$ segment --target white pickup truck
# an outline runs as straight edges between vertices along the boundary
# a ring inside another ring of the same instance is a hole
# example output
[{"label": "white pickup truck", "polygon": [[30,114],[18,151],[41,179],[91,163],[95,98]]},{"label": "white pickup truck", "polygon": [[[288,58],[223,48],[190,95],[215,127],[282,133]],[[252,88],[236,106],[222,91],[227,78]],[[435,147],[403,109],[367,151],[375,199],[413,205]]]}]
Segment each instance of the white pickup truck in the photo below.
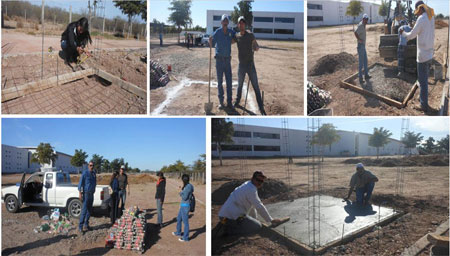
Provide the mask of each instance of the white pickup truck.
[{"label": "white pickup truck", "polygon": [[[82,203],[79,199],[79,194],[77,185],[71,183],[70,176],[67,172],[49,171],[47,172],[37,172],[33,174],[25,181],[25,172],[23,175],[21,181],[14,186],[10,186],[2,189],[1,200],[5,203],[7,211],[14,213],[18,211],[22,205],[39,207],[66,208],[71,217],[80,218]],[[108,186],[104,185],[97,185],[94,197],[93,207],[100,207],[108,210],[110,198]]]}]

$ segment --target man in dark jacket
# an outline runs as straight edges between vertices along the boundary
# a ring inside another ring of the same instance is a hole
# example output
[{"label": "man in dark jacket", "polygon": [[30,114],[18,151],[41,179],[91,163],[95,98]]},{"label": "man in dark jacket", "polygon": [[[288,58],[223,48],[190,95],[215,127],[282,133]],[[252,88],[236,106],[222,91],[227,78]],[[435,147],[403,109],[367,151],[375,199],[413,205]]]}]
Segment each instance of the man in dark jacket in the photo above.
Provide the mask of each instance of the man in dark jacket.
[{"label": "man in dark jacket", "polygon": [[165,195],[166,178],[164,176],[162,172],[158,172],[157,176],[159,177],[159,178],[156,184],[156,192],[155,197],[157,206],[158,222],[158,223],[162,229],[163,226],[163,220],[162,209],[164,201]]},{"label": "man in dark jacket", "polygon": [[62,34],[61,37],[61,47],[64,53],[65,61],[66,63],[75,62],[77,59],[77,57],[84,53],[90,57],[90,52],[86,49],[85,49],[88,43],[92,44],[92,40],[90,36],[89,29],[88,19],[83,17],[79,20],[75,22],[70,23]]}]

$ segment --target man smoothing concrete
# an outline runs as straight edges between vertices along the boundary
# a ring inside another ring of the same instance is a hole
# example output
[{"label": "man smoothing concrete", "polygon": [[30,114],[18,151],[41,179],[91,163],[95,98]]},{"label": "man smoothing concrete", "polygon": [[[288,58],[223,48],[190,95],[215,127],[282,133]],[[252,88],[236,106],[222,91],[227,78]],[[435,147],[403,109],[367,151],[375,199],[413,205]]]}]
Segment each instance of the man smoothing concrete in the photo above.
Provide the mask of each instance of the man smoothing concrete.
[{"label": "man smoothing concrete", "polygon": [[356,38],[358,42],[357,47],[359,63],[358,69],[359,71],[359,81],[361,85],[363,82],[363,73],[362,69],[364,68],[364,76],[366,81],[370,79],[371,78],[368,73],[368,63],[367,54],[365,46],[366,40],[366,25],[368,22],[369,16],[365,13],[362,20],[358,25],[354,33]]},{"label": "man smoothing concrete", "polygon": [[235,36],[235,31],[228,29],[229,19],[227,14],[223,14],[221,20],[222,27],[213,32],[213,33],[209,40],[210,47],[215,46],[215,51],[216,67],[218,87],[219,109],[225,109],[224,100],[224,92],[222,84],[223,82],[223,75],[225,75],[226,82],[227,98],[227,107],[232,110],[233,109],[232,100],[232,81],[231,58],[231,46],[232,40]]},{"label": "man smoothing concrete", "polygon": [[256,218],[256,214],[257,212],[265,221],[271,223],[274,227],[282,223],[282,219],[273,219],[268,212],[266,208],[262,203],[258,195],[257,189],[261,188],[266,178],[261,171],[255,171],[251,180],[244,183],[233,191],[219,211],[219,217],[224,225],[226,235],[241,235],[255,233],[259,231],[262,227],[261,223]]},{"label": "man smoothing concrete", "polygon": [[248,74],[252,84],[255,94],[261,115],[266,115],[258,83],[258,80],[256,70],[254,63],[254,51],[258,51],[259,47],[255,39],[254,34],[246,30],[246,23],[245,18],[242,16],[238,18],[238,25],[241,33],[237,33],[233,43],[236,42],[237,44],[239,60],[238,77],[238,87],[236,101],[234,107],[240,107],[239,103],[241,98],[243,85],[245,77],[245,74]]},{"label": "man smoothing concrete", "polygon": [[418,18],[411,32],[407,32],[400,28],[398,32],[408,40],[411,40],[417,37],[417,70],[420,87],[420,96],[421,110],[425,112],[428,111],[428,72],[430,63],[433,57],[434,49],[435,27],[434,10],[428,6],[422,1],[418,1],[415,5],[415,9],[414,13]]},{"label": "man smoothing concrete", "polygon": [[378,178],[368,170],[365,170],[364,166],[361,162],[356,165],[356,173],[353,174],[350,183],[350,188],[347,197],[343,199],[347,201],[350,197],[355,187],[356,187],[356,200],[358,205],[368,205],[376,182],[378,182]]}]

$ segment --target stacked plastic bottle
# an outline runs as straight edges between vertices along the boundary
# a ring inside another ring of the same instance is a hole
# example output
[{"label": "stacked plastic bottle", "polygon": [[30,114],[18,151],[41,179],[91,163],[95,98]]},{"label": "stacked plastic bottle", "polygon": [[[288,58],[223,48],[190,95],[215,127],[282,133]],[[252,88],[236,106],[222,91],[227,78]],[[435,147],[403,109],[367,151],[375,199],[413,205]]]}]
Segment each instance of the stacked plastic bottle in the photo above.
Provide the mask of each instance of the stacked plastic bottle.
[{"label": "stacked plastic bottle", "polygon": [[109,235],[107,239],[106,244],[118,249],[134,250],[143,253],[145,244],[144,243],[145,234],[146,226],[145,214],[141,212],[138,207],[135,206],[128,209],[124,210],[122,217],[116,221],[109,231]]},{"label": "stacked plastic bottle", "polygon": [[308,106],[307,113],[309,114],[315,110],[323,107],[327,104],[331,102],[332,98],[331,94],[327,91],[321,89],[316,86],[312,83],[308,81],[307,88],[307,108]]}]

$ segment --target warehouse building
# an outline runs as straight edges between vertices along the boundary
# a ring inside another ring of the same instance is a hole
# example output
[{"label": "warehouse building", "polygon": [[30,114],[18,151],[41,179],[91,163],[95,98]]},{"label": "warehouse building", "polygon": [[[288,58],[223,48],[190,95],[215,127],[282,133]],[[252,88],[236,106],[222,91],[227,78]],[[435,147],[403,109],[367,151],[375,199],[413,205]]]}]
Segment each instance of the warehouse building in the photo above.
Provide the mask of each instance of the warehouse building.
[{"label": "warehouse building", "polygon": [[[369,23],[383,23],[385,18],[386,17],[379,16],[378,11],[379,13],[380,4],[376,4],[374,3],[361,1],[364,11],[357,17],[355,19],[351,16],[346,16],[345,13],[350,1],[348,0],[330,0],[326,1],[314,0],[310,1],[308,0],[307,5],[307,26],[309,27],[328,26],[350,24],[360,22],[364,13],[367,13],[369,17]],[[391,15],[394,14],[392,10]]]},{"label": "warehouse building", "polygon": [[[242,156],[255,157],[265,157],[286,156],[287,154],[291,156],[308,156],[307,145],[308,132],[304,130],[289,129],[283,133],[281,128],[265,127],[259,126],[234,124],[234,129],[233,144],[222,145],[222,157],[238,157]],[[376,148],[368,145],[369,138],[371,134],[357,132],[343,131],[337,131],[340,136],[339,141],[331,145],[331,149],[327,146],[322,149],[325,156],[376,156]],[[398,140],[390,139],[388,144],[378,150],[380,155],[395,155],[404,154],[405,150],[403,144]],[[218,157],[217,145],[212,144],[212,157]],[[413,149],[411,153],[414,154],[418,153],[417,149]]]},{"label": "warehouse building", "polygon": [[36,147],[18,147],[2,144],[2,173],[32,173],[38,171],[42,168],[44,169],[53,168],[57,170],[60,170],[71,173],[75,173],[79,170],[70,163],[72,156],[64,153],[55,151],[57,155],[57,159],[53,162],[49,164],[40,165],[39,163],[31,163],[32,154],[36,152]]},{"label": "warehouse building", "polygon": [[[253,11],[253,16],[252,31],[257,39],[288,39],[303,40],[303,26],[304,22],[303,13],[299,12],[275,12]],[[231,15],[232,11],[218,10],[207,10],[207,28],[206,33],[210,35],[221,26],[221,16],[224,14]],[[233,28],[237,26],[232,23],[230,18],[229,28]]]}]

